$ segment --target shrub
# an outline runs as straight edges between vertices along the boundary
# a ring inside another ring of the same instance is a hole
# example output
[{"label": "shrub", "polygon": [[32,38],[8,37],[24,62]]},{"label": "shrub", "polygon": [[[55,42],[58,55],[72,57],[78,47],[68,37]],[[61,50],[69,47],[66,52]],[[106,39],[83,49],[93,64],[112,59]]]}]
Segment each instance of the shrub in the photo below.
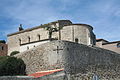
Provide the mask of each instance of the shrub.
[{"label": "shrub", "polygon": [[4,40],[0,40],[0,43],[6,43],[6,41]]},{"label": "shrub", "polygon": [[8,76],[19,75],[24,75],[25,73],[26,66],[25,65],[22,59],[16,58],[17,57],[4,56],[0,56],[0,76],[5,76],[10,75]]},{"label": "shrub", "polygon": [[12,52],[11,52],[10,56],[11,56],[15,55],[19,53],[19,51],[14,51]]}]

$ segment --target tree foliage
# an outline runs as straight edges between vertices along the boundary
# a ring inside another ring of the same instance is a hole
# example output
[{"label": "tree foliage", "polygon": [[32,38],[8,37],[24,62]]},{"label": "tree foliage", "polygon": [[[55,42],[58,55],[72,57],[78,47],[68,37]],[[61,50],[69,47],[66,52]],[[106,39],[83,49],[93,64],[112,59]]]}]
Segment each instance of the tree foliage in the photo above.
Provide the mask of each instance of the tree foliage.
[{"label": "tree foliage", "polygon": [[6,41],[4,40],[0,40],[0,43],[6,43]]},{"label": "tree foliage", "polygon": [[12,52],[11,52],[10,56],[11,56],[15,55],[19,53],[19,51],[14,51]]},{"label": "tree foliage", "polygon": [[24,75],[25,73],[26,66],[25,65],[22,59],[16,58],[17,57],[4,56],[0,56],[0,76],[5,76],[10,75],[8,76],[19,75]]},{"label": "tree foliage", "polygon": [[59,31],[59,27],[58,29],[57,26],[53,27],[49,24],[44,24],[46,25],[42,25],[42,26],[44,29],[49,31],[49,39],[52,40],[52,33],[55,32]]}]

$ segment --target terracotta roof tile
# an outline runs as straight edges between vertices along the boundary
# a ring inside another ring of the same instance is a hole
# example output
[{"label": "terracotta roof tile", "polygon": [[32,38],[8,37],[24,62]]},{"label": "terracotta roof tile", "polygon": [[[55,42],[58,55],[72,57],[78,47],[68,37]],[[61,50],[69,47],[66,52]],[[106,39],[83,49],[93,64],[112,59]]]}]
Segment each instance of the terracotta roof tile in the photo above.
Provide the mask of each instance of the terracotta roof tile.
[{"label": "terracotta roof tile", "polygon": [[51,70],[38,72],[31,74],[27,75],[30,76],[32,76],[36,78],[41,77],[47,75],[52,74],[56,72],[63,71],[65,69],[54,69],[56,70]]}]

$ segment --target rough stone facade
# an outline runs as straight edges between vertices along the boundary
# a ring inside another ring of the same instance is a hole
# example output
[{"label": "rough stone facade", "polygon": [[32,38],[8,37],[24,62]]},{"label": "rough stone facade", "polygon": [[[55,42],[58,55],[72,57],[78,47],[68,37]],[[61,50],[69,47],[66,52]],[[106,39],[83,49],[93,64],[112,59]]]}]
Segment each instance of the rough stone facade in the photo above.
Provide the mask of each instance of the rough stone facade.
[{"label": "rough stone facade", "polygon": [[[96,47],[92,47],[81,44],[76,43],[67,41],[52,41],[47,43],[46,43],[43,45],[41,45],[27,51],[16,55],[16,57],[21,58],[23,59],[26,64],[26,70],[27,74],[28,74],[40,71],[50,70],[64,68],[65,73],[68,74],[69,79],[67,80],[81,80],[82,78],[88,80],[92,80],[88,78],[93,77],[91,76],[96,75],[102,79],[103,80],[107,80],[109,79],[114,80],[119,80],[120,78],[120,55],[117,53],[104,49]],[[74,78],[76,79],[71,79]],[[78,78],[80,79],[77,79]]]},{"label": "rough stone facade", "polygon": [[[95,43],[95,36],[92,30],[94,29],[89,25],[85,24],[72,24],[72,22],[68,20],[58,20],[58,21],[50,23],[47,24],[49,24],[53,27],[61,27],[62,29],[60,31],[54,32],[53,31],[52,38],[56,40],[56,39],[59,40],[65,40],[69,41],[76,42],[83,44],[90,45],[94,45]],[[49,42],[48,36],[48,31],[43,28],[40,27],[42,26],[37,26],[39,27],[36,27],[29,29],[24,30],[14,33],[8,35],[8,54],[9,56],[12,51],[18,51],[22,52],[28,49],[33,48],[38,45],[42,44],[46,42]]]},{"label": "rough stone facade", "polygon": [[7,44],[5,43],[0,43],[0,56],[7,56],[8,48]]}]

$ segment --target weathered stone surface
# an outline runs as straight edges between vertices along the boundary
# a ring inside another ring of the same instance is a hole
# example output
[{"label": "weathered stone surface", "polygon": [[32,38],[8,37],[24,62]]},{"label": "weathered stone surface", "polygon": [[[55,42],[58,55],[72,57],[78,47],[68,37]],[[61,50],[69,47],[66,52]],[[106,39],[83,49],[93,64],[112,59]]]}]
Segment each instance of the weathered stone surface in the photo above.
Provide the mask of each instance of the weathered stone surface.
[{"label": "weathered stone surface", "polygon": [[[76,74],[74,74],[70,75],[72,74],[67,74],[63,71],[59,71],[61,72],[58,72],[48,75],[38,78],[31,77],[25,76],[6,76],[0,77],[0,80],[98,80],[98,79],[96,79],[94,78],[95,74],[90,73],[86,74],[80,74],[82,73]],[[102,77],[98,76],[99,79],[99,80],[115,80],[120,80],[119,76],[118,78],[111,77],[113,78],[109,77],[110,78],[106,77]]]},{"label": "weathered stone surface", "polygon": [[[43,45],[38,46],[34,48],[23,53],[21,53],[17,55],[16,56],[23,59],[25,61],[26,65],[26,70],[28,74],[40,71],[50,70],[51,69],[55,69],[64,68],[66,74],[69,74],[74,77],[75,75],[80,74],[82,75],[85,74],[90,76],[95,74],[97,75],[104,80],[104,78],[115,78],[113,79],[119,78],[120,80],[120,55],[114,52],[100,48],[96,47],[92,47],[81,44],[71,42],[67,41],[52,41],[47,43],[46,43]],[[57,47],[58,46],[60,50],[58,52],[56,51]],[[79,76],[81,77],[83,76]],[[76,78],[75,80],[77,80]]]}]

